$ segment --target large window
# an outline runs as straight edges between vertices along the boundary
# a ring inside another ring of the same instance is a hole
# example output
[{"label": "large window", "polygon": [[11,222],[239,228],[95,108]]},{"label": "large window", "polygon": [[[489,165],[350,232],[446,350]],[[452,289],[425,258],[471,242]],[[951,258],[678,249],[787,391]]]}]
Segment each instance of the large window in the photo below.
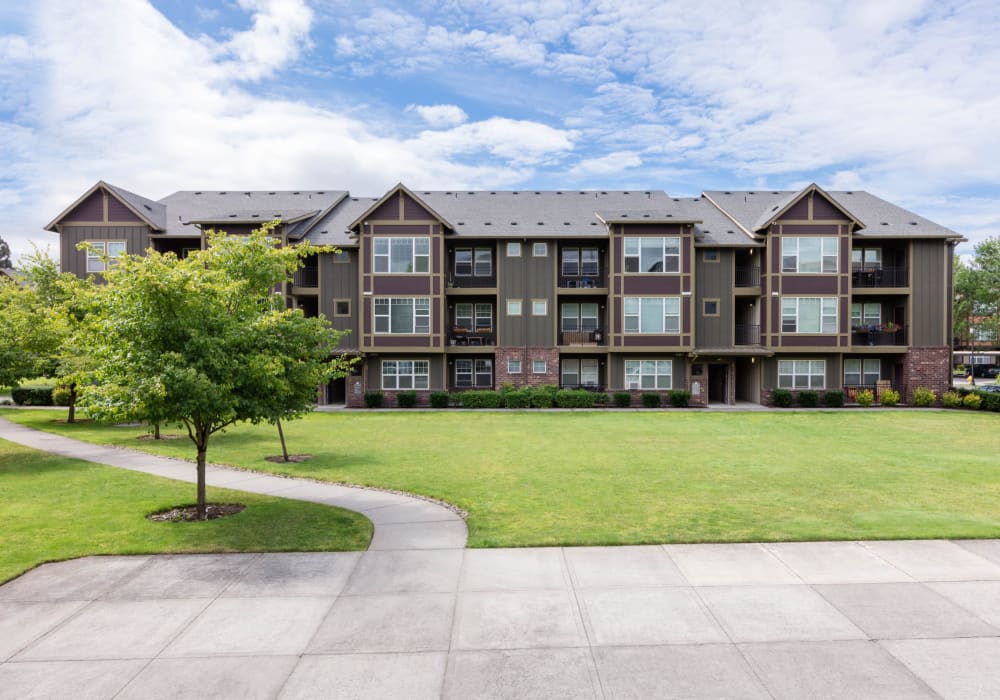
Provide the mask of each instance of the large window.
[{"label": "large window", "polygon": [[374,272],[379,273],[425,273],[429,272],[430,241],[429,237],[375,237],[373,241],[374,251]]},{"label": "large window", "polygon": [[675,334],[680,332],[680,297],[624,297],[624,329],[626,333]]},{"label": "large window", "polygon": [[782,241],[782,271],[796,273],[821,273],[826,274],[838,272],[838,239],[834,237],[784,237]]},{"label": "large window", "polygon": [[574,388],[578,387],[595,388],[599,386],[599,360],[595,359],[564,359],[560,360],[561,386],[567,388]]},{"label": "large window", "polygon": [[646,360],[625,360],[625,386],[629,389],[659,389],[666,390],[672,388],[672,360],[666,359],[650,359]]},{"label": "large window", "polygon": [[832,334],[838,331],[838,299],[834,297],[782,297],[782,333],[813,333]]},{"label": "large window", "polygon": [[382,360],[382,389],[427,389],[429,385],[429,361],[423,360]]},{"label": "large window", "polygon": [[852,328],[865,328],[881,325],[881,314],[882,308],[880,303],[852,303],[851,308],[851,320]]},{"label": "large window", "polygon": [[492,248],[460,248],[455,250],[455,276],[461,276],[492,277]]},{"label": "large window", "polygon": [[[88,273],[105,271],[109,267],[116,265],[116,258],[126,252],[126,241],[86,241],[91,246],[87,251],[87,258],[86,269]],[[105,256],[110,259],[106,262],[102,258]]]},{"label": "large window", "polygon": [[460,388],[470,388],[474,387],[489,388],[493,386],[492,359],[456,359],[455,364],[455,387]]},{"label": "large window", "polygon": [[561,305],[561,331],[566,332],[587,332],[599,329],[598,314],[599,308],[597,303],[566,303]]},{"label": "large window", "polygon": [[861,248],[852,250],[852,269],[857,270],[866,269],[870,270],[882,268],[882,252],[880,248]]},{"label": "large window", "polygon": [[455,305],[455,327],[462,328],[473,331],[491,331],[493,326],[492,319],[492,305],[489,303],[459,303]]},{"label": "large window", "polygon": [[825,389],[826,360],[806,360],[778,360],[778,388],[795,389]]},{"label": "large window", "polygon": [[648,273],[670,273],[679,271],[680,245],[680,239],[676,237],[625,237],[624,242],[624,252],[625,272]]},{"label": "large window", "polygon": [[599,272],[599,252],[597,248],[563,248],[561,252],[561,275],[566,276],[597,276]]},{"label": "large window", "polygon": [[875,386],[880,378],[880,359],[844,359],[844,386]]},{"label": "large window", "polygon": [[426,298],[374,298],[374,318],[375,334],[428,334],[430,330],[430,300]]}]

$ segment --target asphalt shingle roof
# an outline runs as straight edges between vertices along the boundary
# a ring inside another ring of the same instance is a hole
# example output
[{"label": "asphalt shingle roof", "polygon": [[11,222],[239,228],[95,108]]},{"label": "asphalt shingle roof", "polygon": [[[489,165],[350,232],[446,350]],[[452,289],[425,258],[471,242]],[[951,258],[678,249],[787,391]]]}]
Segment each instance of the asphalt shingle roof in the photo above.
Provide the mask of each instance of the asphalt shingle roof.
[{"label": "asphalt shingle roof", "polygon": [[104,183],[109,190],[126,202],[150,221],[161,231],[166,228],[166,206],[160,202],[155,201],[108,183]]},{"label": "asphalt shingle roof", "polygon": [[313,212],[319,214],[347,195],[346,191],[332,190],[300,190],[296,191],[178,191],[159,200],[166,208],[166,230],[167,234],[195,236],[201,235],[199,229],[190,222],[264,222],[275,218],[292,219]]}]

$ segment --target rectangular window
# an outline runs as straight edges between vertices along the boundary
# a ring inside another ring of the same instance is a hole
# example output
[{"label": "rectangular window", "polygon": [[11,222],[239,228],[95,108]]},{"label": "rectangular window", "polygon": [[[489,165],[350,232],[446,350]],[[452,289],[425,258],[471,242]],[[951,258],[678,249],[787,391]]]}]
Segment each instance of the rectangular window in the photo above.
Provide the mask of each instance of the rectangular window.
[{"label": "rectangular window", "polygon": [[472,249],[455,249],[454,275],[459,276],[471,276],[473,272],[473,253]]},{"label": "rectangular window", "polygon": [[844,386],[875,386],[880,378],[880,359],[844,359]]},{"label": "rectangular window", "polygon": [[534,359],[532,362],[532,372],[535,374],[546,374],[546,360],[542,359]]},{"label": "rectangular window", "polygon": [[784,237],[782,241],[782,272],[824,274],[836,273],[838,269],[838,239],[834,237]]},{"label": "rectangular window", "polygon": [[459,303],[455,305],[455,321],[454,325],[456,329],[460,328],[469,331],[473,329],[474,317],[474,304],[470,303]]},{"label": "rectangular window", "polygon": [[599,248],[577,248],[563,248],[561,252],[561,276],[597,276],[599,272]]},{"label": "rectangular window", "polygon": [[374,326],[376,334],[428,334],[430,330],[430,298],[374,298]]},{"label": "rectangular window", "polygon": [[480,277],[487,277],[492,276],[492,248],[476,248],[474,251],[474,275]]},{"label": "rectangular window", "polygon": [[703,250],[703,261],[710,263],[715,263],[719,262],[720,257],[719,250],[715,248],[709,248]]},{"label": "rectangular window", "polygon": [[460,388],[488,388],[493,386],[492,371],[492,361],[488,359],[456,359],[455,364],[455,387]]},{"label": "rectangular window", "polygon": [[519,316],[522,314],[521,299],[509,299],[507,302],[507,315],[512,316]]},{"label": "rectangular window", "polygon": [[881,248],[862,248],[862,249],[852,249],[852,269],[856,270],[867,269],[881,269],[882,263]]},{"label": "rectangular window", "polygon": [[778,360],[778,387],[789,389],[825,389],[825,378],[826,364],[825,360]]},{"label": "rectangular window", "polygon": [[625,386],[629,389],[658,389],[667,390],[672,388],[672,360],[666,359],[646,359],[642,360],[625,360]]},{"label": "rectangular window", "polygon": [[427,389],[429,385],[429,361],[423,360],[382,360],[382,389]]},{"label": "rectangular window", "polygon": [[334,316],[339,317],[346,317],[351,315],[351,305],[350,300],[334,299]]},{"label": "rectangular window", "polygon": [[782,333],[793,333],[832,334],[837,333],[838,325],[838,299],[834,297],[782,297]]},{"label": "rectangular window", "polygon": [[569,303],[561,305],[561,331],[566,332],[584,332],[598,330],[598,314],[599,308],[597,303]]},{"label": "rectangular window", "polygon": [[[86,269],[88,273],[95,272],[102,272],[116,264],[116,258],[126,252],[126,241],[86,241],[90,244],[91,248],[87,250],[87,256]],[[106,262],[102,259],[105,255],[110,259]]]},{"label": "rectangular window", "polygon": [[492,275],[492,248],[460,248],[455,250],[454,274],[458,277],[465,276],[488,277]]},{"label": "rectangular window", "polygon": [[492,317],[492,304],[488,303],[475,303],[475,331],[488,332],[492,331],[493,324]]},{"label": "rectangular window", "polygon": [[703,316],[720,316],[719,307],[719,299],[703,299]]},{"label": "rectangular window", "polygon": [[882,308],[880,303],[852,303],[851,308],[851,320],[852,328],[867,328],[871,326],[881,326],[881,314]]},{"label": "rectangular window", "polygon": [[507,257],[521,257],[521,246],[520,242],[508,242],[506,246],[506,251]]},{"label": "rectangular window", "polygon": [[680,245],[680,238],[674,237],[625,237],[624,242],[624,254],[625,272],[640,273],[674,273],[679,271]]},{"label": "rectangular window", "polygon": [[473,385],[473,360],[469,359],[459,359],[455,361],[455,386],[458,388],[471,388]]},{"label": "rectangular window", "polygon": [[379,273],[403,274],[412,273],[425,273],[429,272],[430,246],[430,237],[375,237],[373,241],[374,261],[374,272]]},{"label": "rectangular window", "polygon": [[680,332],[680,297],[624,297],[624,332],[629,333],[676,334]]},{"label": "rectangular window", "polygon": [[350,263],[351,259],[350,251],[344,250],[339,250],[334,256],[334,263]]},{"label": "rectangular window", "polygon": [[521,359],[509,359],[507,363],[507,370],[508,374],[521,374]]},{"label": "rectangular window", "polygon": [[547,300],[539,300],[535,299],[537,300],[532,300],[532,316],[543,316],[547,315]]},{"label": "rectangular window", "polygon": [[595,388],[599,386],[599,360],[595,359],[567,359],[560,361],[561,386],[565,388]]},{"label": "rectangular window", "polygon": [[533,245],[533,257],[547,257],[547,243],[543,242],[535,242]]}]

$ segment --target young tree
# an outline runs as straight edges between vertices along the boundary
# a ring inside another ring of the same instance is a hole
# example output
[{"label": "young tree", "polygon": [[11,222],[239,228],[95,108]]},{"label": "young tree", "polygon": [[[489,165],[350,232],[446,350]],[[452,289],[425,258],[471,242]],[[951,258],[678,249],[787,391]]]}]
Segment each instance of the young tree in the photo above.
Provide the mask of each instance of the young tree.
[{"label": "young tree", "polygon": [[0,276],[0,337],[3,341],[0,345],[0,386],[15,386],[23,380],[53,374],[56,366],[56,351],[65,336],[65,322],[56,308],[44,304],[36,289]]},{"label": "young tree", "polygon": [[996,344],[1000,314],[1000,238],[990,238],[976,245],[974,260],[969,265],[956,258],[954,280],[954,335],[972,350],[976,348],[977,343],[984,339],[992,339]]},{"label": "young tree", "polygon": [[10,249],[8,243],[1,238],[0,239],[0,269],[8,269],[13,267],[13,265],[10,256]]},{"label": "young tree", "polygon": [[198,518],[205,518],[205,468],[209,438],[232,423],[291,419],[308,411],[315,400],[317,387],[339,368],[328,360],[340,337],[323,318],[306,318],[299,310],[286,310],[283,295],[274,293],[315,249],[308,246],[281,247],[271,236],[274,222],[247,236],[208,233],[209,248],[184,258],[148,251],[146,256],[124,256],[104,274],[107,284],[100,305],[86,323],[82,341],[99,368],[81,392],[81,405],[96,419],[183,423],[197,453],[197,490]]}]

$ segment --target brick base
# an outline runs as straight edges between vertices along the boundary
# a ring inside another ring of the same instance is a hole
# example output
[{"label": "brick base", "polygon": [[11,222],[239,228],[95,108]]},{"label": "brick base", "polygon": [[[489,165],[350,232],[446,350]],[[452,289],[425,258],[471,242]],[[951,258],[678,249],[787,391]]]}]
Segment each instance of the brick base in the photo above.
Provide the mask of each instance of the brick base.
[{"label": "brick base", "polygon": [[345,406],[349,408],[359,408],[364,407],[364,380],[362,376],[351,376],[346,378],[346,389]]},{"label": "brick base", "polygon": [[[554,347],[498,347],[495,351],[495,385],[498,389],[509,383],[515,387],[551,385],[559,385],[559,349]],[[517,374],[508,373],[508,360],[521,360],[521,372]],[[533,360],[545,360],[546,366],[546,373],[533,373]]]},{"label": "brick base", "polygon": [[921,387],[933,390],[938,397],[952,388],[951,365],[951,348],[945,347],[912,347],[904,358],[903,367],[903,379],[904,385],[901,392],[903,401],[911,404],[914,389]]}]

